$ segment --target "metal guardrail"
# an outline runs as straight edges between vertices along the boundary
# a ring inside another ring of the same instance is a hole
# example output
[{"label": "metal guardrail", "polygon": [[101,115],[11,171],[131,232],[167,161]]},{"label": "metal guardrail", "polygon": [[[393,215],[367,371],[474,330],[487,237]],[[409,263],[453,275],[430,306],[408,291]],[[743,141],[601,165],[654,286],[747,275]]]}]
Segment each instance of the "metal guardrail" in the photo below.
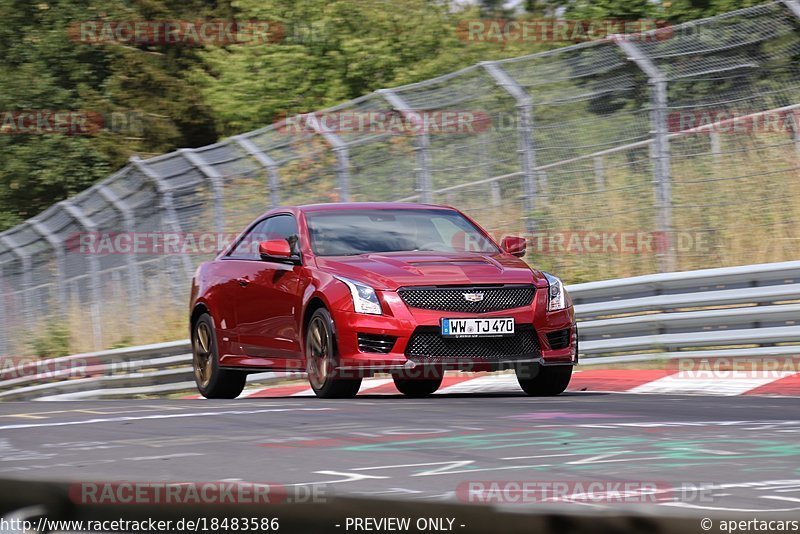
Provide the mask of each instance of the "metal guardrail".
[{"label": "metal guardrail", "polygon": [[[800,354],[800,261],[650,275],[567,286],[574,301],[579,322],[581,365],[624,363],[682,358],[790,356]],[[189,340],[97,352],[52,359],[0,371],[0,400],[107,398],[171,393],[193,390]],[[299,373],[267,373],[249,375],[249,383],[266,383],[303,376]],[[76,376],[76,368],[84,371]]]}]

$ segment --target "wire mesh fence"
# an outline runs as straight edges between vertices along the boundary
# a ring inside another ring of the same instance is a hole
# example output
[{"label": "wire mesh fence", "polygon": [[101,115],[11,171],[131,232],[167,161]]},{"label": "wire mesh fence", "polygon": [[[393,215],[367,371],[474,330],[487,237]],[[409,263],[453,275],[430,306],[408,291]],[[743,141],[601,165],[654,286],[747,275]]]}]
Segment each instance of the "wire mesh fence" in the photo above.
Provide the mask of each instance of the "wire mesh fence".
[{"label": "wire mesh fence", "polygon": [[71,199],[61,202],[0,236],[0,353],[30,352],[30,339],[48,334],[47,325],[61,321],[71,330],[75,350],[97,349],[124,342],[154,341],[169,334],[157,328],[186,313],[189,280],[197,264],[213,256],[249,221],[272,206],[337,201],[417,201],[449,204],[463,209],[496,235],[519,234],[528,237],[531,264],[555,271],[571,282],[674,270],[796,259],[800,243],[796,228],[800,215],[800,128],[800,4],[795,0],[768,3],[684,25],[571,46],[523,57],[479,64],[435,79],[374,93],[320,112],[299,116],[200,149],[187,149],[146,160],[133,158],[127,167]]}]

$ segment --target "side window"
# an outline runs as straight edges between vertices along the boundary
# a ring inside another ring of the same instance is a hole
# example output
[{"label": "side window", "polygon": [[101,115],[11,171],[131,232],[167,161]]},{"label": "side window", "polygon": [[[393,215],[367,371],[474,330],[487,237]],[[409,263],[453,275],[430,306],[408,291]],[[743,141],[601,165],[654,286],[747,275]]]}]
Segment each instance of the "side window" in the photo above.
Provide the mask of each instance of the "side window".
[{"label": "side window", "polygon": [[264,231],[267,235],[263,238],[269,240],[278,239],[285,239],[291,243],[296,242],[298,237],[298,231],[296,222],[294,217],[290,215],[280,215],[267,219],[265,222],[267,223]]},{"label": "side window", "polygon": [[266,219],[255,225],[240,241],[228,255],[229,258],[255,260],[260,259],[258,253],[258,245],[260,241],[264,240],[265,229],[270,219]]},{"label": "side window", "polygon": [[292,215],[277,215],[264,220],[260,222],[249,232],[244,237],[231,252],[227,257],[238,259],[259,260],[258,248],[260,241],[283,239],[287,240],[291,246],[294,253],[299,253],[298,240],[298,232],[296,220]]},{"label": "side window", "polygon": [[267,224],[265,229],[266,237],[263,239],[285,239],[290,245],[293,254],[299,254],[298,238],[298,229],[296,219],[291,215],[278,215],[267,220]]}]

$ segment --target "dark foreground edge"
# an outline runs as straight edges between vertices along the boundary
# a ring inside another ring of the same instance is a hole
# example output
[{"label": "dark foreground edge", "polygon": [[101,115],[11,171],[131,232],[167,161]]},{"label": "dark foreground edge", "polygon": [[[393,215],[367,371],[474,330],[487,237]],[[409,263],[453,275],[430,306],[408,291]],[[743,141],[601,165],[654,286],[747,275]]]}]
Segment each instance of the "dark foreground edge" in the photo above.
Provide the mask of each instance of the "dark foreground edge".
[{"label": "dark foreground edge", "polygon": [[[413,501],[332,497],[323,503],[252,505],[121,505],[93,505],[79,504],[70,499],[71,483],[0,480],[0,515],[6,522],[11,518],[31,520],[35,526],[39,516],[54,521],[112,521],[122,519],[129,521],[166,520],[178,521],[182,519],[254,517],[278,518],[278,531],[287,533],[354,532],[378,532],[345,527],[347,517],[410,517],[412,527],[404,532],[420,532],[413,526],[418,518],[455,518],[451,532],[464,533],[508,534],[553,533],[596,534],[619,533],[648,533],[681,534],[701,532],[701,518],[710,517],[718,524],[714,515],[659,516],[648,514],[617,514],[575,513],[575,509],[565,510],[538,508],[530,513],[506,512],[485,506]],[[739,514],[726,513],[727,520]]]}]

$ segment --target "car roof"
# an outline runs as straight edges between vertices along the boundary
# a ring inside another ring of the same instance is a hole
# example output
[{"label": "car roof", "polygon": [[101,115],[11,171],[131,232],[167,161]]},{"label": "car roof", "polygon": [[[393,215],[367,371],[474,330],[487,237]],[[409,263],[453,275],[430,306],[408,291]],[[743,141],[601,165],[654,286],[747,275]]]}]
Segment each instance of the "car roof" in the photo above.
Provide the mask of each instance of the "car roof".
[{"label": "car roof", "polygon": [[453,208],[439,205],[397,202],[350,202],[346,203],[326,203],[302,205],[296,208],[303,212],[336,211],[369,210],[402,210],[425,209],[431,209],[452,210]]}]

